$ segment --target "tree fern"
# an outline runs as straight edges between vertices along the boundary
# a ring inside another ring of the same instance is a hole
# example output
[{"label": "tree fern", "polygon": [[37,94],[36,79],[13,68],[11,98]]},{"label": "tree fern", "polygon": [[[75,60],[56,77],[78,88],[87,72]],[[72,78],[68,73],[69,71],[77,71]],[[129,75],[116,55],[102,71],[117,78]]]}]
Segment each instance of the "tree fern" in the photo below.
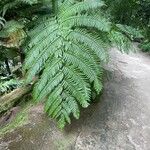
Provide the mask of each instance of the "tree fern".
[{"label": "tree fern", "polygon": [[58,1],[53,1],[53,6],[55,7],[53,17],[49,17],[41,21],[39,25],[32,30],[29,35],[31,39],[27,48],[26,49],[26,54],[27,52],[24,68],[26,71],[27,79],[27,83],[30,83],[35,76],[39,74],[39,79],[34,88],[33,93],[33,97],[36,102],[43,101],[45,102],[45,110],[51,117],[56,119],[60,127],[63,128],[67,122],[70,123],[70,118],[73,114],[73,116],[78,119],[79,117],[79,107],[81,106],[85,108],[89,106],[91,99],[92,92],[100,93],[102,89],[102,77],[103,71],[102,64],[108,60],[107,46],[110,42],[113,33],[118,31],[112,31],[113,29],[111,24],[106,18],[92,14],[88,13],[91,10],[96,10],[101,8],[105,4],[102,2],[92,1],[92,4],[90,0],[84,1],[66,0],[59,4]]}]

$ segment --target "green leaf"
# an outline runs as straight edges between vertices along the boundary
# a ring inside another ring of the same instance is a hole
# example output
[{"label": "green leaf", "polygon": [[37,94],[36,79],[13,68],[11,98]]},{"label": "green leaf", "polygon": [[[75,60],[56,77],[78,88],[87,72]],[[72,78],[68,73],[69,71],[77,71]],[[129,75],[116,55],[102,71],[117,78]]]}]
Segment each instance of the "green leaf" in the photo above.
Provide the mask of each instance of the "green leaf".
[{"label": "green leaf", "polygon": [[59,3],[57,12],[54,14],[46,18],[39,21],[35,28],[31,31],[30,36],[31,40],[28,45],[26,49],[26,59],[24,67],[24,71],[26,69],[27,81],[30,82],[34,76],[38,75],[39,79],[34,87],[33,94],[34,100],[38,102],[42,100],[45,104],[45,110],[49,116],[57,120],[59,128],[63,128],[67,123],[71,124],[71,116],[73,116],[77,119],[79,119],[80,113],[79,107],[87,108],[89,106],[92,99],[92,93],[95,92],[98,94],[100,93],[103,87],[102,83],[103,69],[102,65],[108,61],[108,52],[107,52],[110,42],[110,40],[125,46],[125,43],[116,35],[120,33],[123,38],[126,39],[123,34],[118,31],[112,31],[112,25],[106,18],[101,16],[97,16],[97,13],[89,13],[91,9],[94,12],[101,8],[104,4],[103,2],[93,1],[84,1],[66,0]]}]

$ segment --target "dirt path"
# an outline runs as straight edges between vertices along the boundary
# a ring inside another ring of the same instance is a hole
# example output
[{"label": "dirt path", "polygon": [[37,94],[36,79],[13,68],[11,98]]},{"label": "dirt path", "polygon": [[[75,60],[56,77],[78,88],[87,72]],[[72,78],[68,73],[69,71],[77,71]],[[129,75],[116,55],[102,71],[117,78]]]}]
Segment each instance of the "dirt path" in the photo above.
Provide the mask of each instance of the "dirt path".
[{"label": "dirt path", "polygon": [[[87,109],[82,111],[81,119],[76,121],[72,121],[72,125],[68,126],[64,132],[59,131],[55,126],[53,122],[47,119],[41,117],[38,122],[34,118],[30,124],[15,131],[11,134],[9,134],[3,138],[0,139],[0,150],[68,150],[150,150],[150,55],[139,52],[136,54],[129,54],[131,55],[122,54],[116,50],[112,50],[110,63],[106,67],[107,73],[107,77],[105,83],[105,87],[104,92],[99,103],[94,104]],[[33,114],[37,117],[36,109]]]},{"label": "dirt path", "polygon": [[[83,129],[77,139],[75,148],[78,149],[81,147],[81,149],[98,150],[150,150],[150,56],[146,56],[146,54],[140,53],[127,55],[123,55],[116,51],[117,52],[112,51],[111,56],[111,60],[106,69],[111,73],[108,77],[105,85],[105,89],[104,93],[102,97],[102,102],[98,104],[98,105],[92,115],[84,122]],[[87,144],[91,141],[89,145]]]}]

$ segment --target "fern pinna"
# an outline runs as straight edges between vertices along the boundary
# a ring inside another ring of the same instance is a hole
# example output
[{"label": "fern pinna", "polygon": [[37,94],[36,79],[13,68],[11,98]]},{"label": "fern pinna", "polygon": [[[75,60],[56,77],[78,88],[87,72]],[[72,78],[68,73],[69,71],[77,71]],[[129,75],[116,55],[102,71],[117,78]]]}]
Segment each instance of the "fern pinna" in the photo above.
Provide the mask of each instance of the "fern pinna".
[{"label": "fern pinna", "polygon": [[66,0],[65,1],[58,3],[58,1],[54,1],[53,4],[55,7],[53,15],[46,17],[38,22],[38,26],[30,33],[30,39],[31,39],[27,48],[27,54],[24,69],[27,70],[27,83],[30,83],[37,74],[40,77],[34,88],[33,93],[33,97],[35,101],[45,101],[45,111],[53,118],[57,120],[60,128],[63,128],[67,122],[69,123],[71,122],[70,117],[72,115],[78,119],[80,114],[79,109],[80,105],[85,108],[89,106],[91,99],[92,92],[94,91],[98,94],[102,89],[102,76],[103,70],[101,64],[107,60],[108,56],[106,47],[109,42],[107,38],[109,35],[111,28],[110,22],[105,19],[101,14],[97,15],[96,10],[101,8],[104,4],[101,0],[100,2],[88,0],[84,1]]}]

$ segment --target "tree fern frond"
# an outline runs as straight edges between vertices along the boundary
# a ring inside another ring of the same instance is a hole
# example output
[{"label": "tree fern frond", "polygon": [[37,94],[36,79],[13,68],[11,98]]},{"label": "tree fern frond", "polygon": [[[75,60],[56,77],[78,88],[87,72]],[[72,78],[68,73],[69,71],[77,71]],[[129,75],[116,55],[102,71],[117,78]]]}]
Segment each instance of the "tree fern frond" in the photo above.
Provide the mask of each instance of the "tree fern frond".
[{"label": "tree fern frond", "polygon": [[76,26],[83,27],[95,28],[101,31],[109,32],[111,27],[110,22],[108,21],[104,18],[99,18],[92,16],[83,15],[79,15],[77,16],[73,16],[69,17],[66,19],[62,21],[62,23],[64,26],[68,26],[72,27]]},{"label": "tree fern frond", "polygon": [[120,44],[122,49],[125,45],[125,44],[129,42],[126,36],[124,38],[123,33],[119,32],[117,27],[117,31],[112,30],[112,24],[108,20],[103,17],[93,13],[89,14],[89,10],[96,10],[104,5],[103,2],[89,1],[64,0],[66,1],[59,1],[59,4],[54,1],[55,7],[58,6],[57,9],[55,8],[53,16],[50,16],[46,19],[41,20],[35,29],[31,32],[30,37],[31,39],[27,47],[26,62],[25,60],[24,70],[26,70],[27,82],[31,81],[35,75],[39,75],[39,79],[34,87],[33,93],[33,97],[36,102],[41,101],[45,102],[45,110],[50,116],[58,121],[59,127],[63,128],[65,124],[71,122],[70,117],[72,115],[78,119],[80,115],[79,108],[81,105],[84,108],[88,107],[91,101],[92,97],[92,92],[99,94],[103,87],[102,83],[102,79],[103,71],[102,64],[108,60],[108,56],[107,47],[110,43],[109,41],[115,42]]},{"label": "tree fern frond", "polygon": [[[29,75],[26,81],[27,81],[28,84],[38,72],[39,73],[42,69],[43,69],[46,62],[51,55],[53,55],[54,52],[57,51],[58,48],[56,47],[56,43],[58,43],[58,40],[56,39],[50,43],[48,44],[51,44],[51,47],[47,47],[50,45],[46,45],[41,53],[38,53],[36,57],[35,56],[35,55],[32,56],[31,54],[31,59],[27,59],[26,63],[25,65],[26,69],[30,69],[29,71],[28,73]],[[54,43],[55,45],[52,48],[52,46]],[[31,60],[31,62],[28,61]],[[29,68],[33,68],[31,69]]]},{"label": "tree fern frond", "polygon": [[101,61],[107,61],[107,57],[108,57],[107,51],[104,46],[103,43],[100,38],[95,36],[95,37],[89,33],[88,33],[83,30],[75,29],[77,30],[75,30],[71,32],[70,33],[68,36],[69,39],[79,41],[77,42],[83,43],[87,46],[99,57]]},{"label": "tree fern frond", "polygon": [[90,53],[87,47],[82,45],[79,43],[76,44],[72,42],[71,46],[72,46],[70,50],[72,53],[77,55],[77,57],[81,57],[81,59],[85,59],[85,60],[89,61],[89,65],[93,67],[95,71],[95,72],[99,75],[101,71],[100,67],[101,69],[100,65],[101,66],[100,64],[92,53]]},{"label": "tree fern frond", "polygon": [[90,97],[91,93],[90,84],[86,81],[84,80],[83,76],[79,75],[82,73],[78,73],[74,68],[70,66],[71,67],[67,66],[69,67],[64,67],[64,72],[65,76],[69,76],[74,82],[77,86],[79,90],[83,93],[84,97],[84,99],[90,101]]},{"label": "tree fern frond", "polygon": [[[57,98],[52,104],[49,108],[47,112],[48,112],[48,114],[52,116],[52,115],[54,112],[62,103],[63,100],[61,96],[59,95]],[[62,107],[63,106],[61,106],[61,107]],[[62,111],[62,110],[61,109],[61,111]],[[58,114],[58,113],[57,112],[57,114]]]},{"label": "tree fern frond", "polygon": [[89,105],[89,101],[86,99],[84,99],[84,94],[80,91],[76,89],[77,85],[73,82],[75,81],[71,81],[73,80],[68,78],[64,80],[64,84],[65,90],[66,88],[68,92],[69,91],[75,99],[79,102],[82,107],[87,108]]},{"label": "tree fern frond", "polygon": [[138,30],[130,26],[119,24],[116,25],[120,31],[124,33],[128,36],[129,36],[129,37],[132,41],[134,37],[135,40],[135,38],[139,38],[139,39],[143,38],[143,36],[140,30]]},{"label": "tree fern frond", "polygon": [[73,66],[76,67],[83,71],[85,75],[90,81],[91,82],[95,81],[94,80],[97,76],[95,72],[91,66],[87,65],[87,64],[84,59],[83,61],[82,59],[77,57],[78,56],[72,55],[74,54],[65,53],[64,56],[66,62],[71,65],[75,65]]},{"label": "tree fern frond", "polygon": [[[48,100],[46,102],[45,108],[44,108],[46,112],[47,112],[54,102],[55,101],[57,101],[57,98],[61,95],[63,91],[63,87],[60,85],[58,86],[53,90],[48,98]],[[54,117],[56,117],[55,114]],[[57,112],[56,115],[58,114]],[[61,111],[61,110],[60,109],[60,111]]]},{"label": "tree fern frond", "polygon": [[48,97],[49,92],[50,94],[52,90],[54,90],[55,87],[59,85],[59,83],[61,83],[64,77],[64,76],[62,72],[58,73],[55,77],[51,77],[47,84],[39,94],[34,97],[35,100],[38,101],[44,99],[47,95]]},{"label": "tree fern frond", "polygon": [[[54,28],[58,28],[58,25],[55,19],[54,18],[50,19],[45,20],[47,19],[45,19],[40,22],[43,22],[33,29],[32,30],[31,32],[30,30],[29,36],[32,37],[32,41],[35,37],[35,39],[45,34],[49,33],[49,31],[51,31],[52,29],[52,31],[56,29]],[[43,30],[42,31],[42,32],[39,31]]]},{"label": "tree fern frond", "polygon": [[110,37],[111,42],[115,44],[121,52],[129,53],[130,49],[133,49],[132,44],[130,40],[130,39],[125,36],[120,32],[116,31],[111,31],[109,35]]},{"label": "tree fern frond", "polygon": [[62,12],[66,10],[66,8],[67,8],[73,5],[74,3],[75,5],[75,0],[63,0],[65,1],[61,4],[63,5],[60,5],[59,12]]},{"label": "tree fern frond", "polygon": [[65,9],[66,10],[59,14],[60,17],[64,19],[64,18],[74,15],[79,14],[84,11],[87,11],[91,9],[96,9],[100,7],[104,6],[104,2],[103,1],[99,2],[96,2],[92,3],[89,1],[82,1],[84,2],[80,2],[73,5]]},{"label": "tree fern frond", "polygon": [[56,59],[52,58],[50,61],[49,60],[45,66],[46,69],[44,71],[41,77],[41,78],[37,84],[36,83],[35,89],[33,94],[36,100],[36,98],[37,98],[39,94],[47,84],[49,79],[56,75],[57,72],[58,74],[58,71],[62,68],[62,64],[61,59]]},{"label": "tree fern frond", "polygon": [[68,105],[71,110],[71,111],[73,115],[76,119],[79,119],[80,114],[79,107],[77,102],[74,98],[74,97],[67,95]]},{"label": "tree fern frond", "polygon": [[[50,36],[50,35],[44,38],[45,37],[39,37],[41,38],[37,40],[39,40],[38,43],[42,42],[45,44],[41,44],[39,47],[37,44],[33,44],[31,48],[29,46],[28,49],[29,49],[28,52],[28,58],[26,60],[25,64],[25,68],[31,67],[32,62],[35,61],[33,58],[38,58],[36,57],[40,58],[39,55],[40,54],[41,54],[40,57],[43,53],[44,55],[44,52],[48,52],[46,50],[50,49],[52,53],[52,49],[49,48],[50,43],[52,47],[53,45],[53,47],[57,45],[55,45],[57,41],[57,43],[60,43],[61,42],[59,38],[57,37],[56,32],[52,32],[54,33],[52,35],[54,36]],[[34,43],[33,40],[32,43]]]}]

